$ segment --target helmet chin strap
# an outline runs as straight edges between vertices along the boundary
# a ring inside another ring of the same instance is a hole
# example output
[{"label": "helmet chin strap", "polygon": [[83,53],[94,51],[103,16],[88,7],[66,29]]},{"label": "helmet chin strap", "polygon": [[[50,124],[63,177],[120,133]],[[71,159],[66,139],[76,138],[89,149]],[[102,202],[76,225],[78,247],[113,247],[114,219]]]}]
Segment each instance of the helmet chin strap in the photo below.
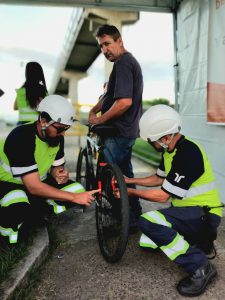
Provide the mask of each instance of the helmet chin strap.
[{"label": "helmet chin strap", "polygon": [[41,130],[43,138],[47,137],[46,136],[46,129],[51,125],[56,122],[53,120],[49,121],[48,123],[41,127]]},{"label": "helmet chin strap", "polygon": [[170,143],[171,143],[172,140],[175,134],[174,132],[173,135],[172,133],[169,141],[168,144],[165,144],[162,142],[157,141],[157,142],[160,146],[164,148],[165,151],[167,151]]},{"label": "helmet chin strap", "polygon": [[44,126],[41,128],[42,135],[44,139],[46,136],[46,128],[48,127]]}]

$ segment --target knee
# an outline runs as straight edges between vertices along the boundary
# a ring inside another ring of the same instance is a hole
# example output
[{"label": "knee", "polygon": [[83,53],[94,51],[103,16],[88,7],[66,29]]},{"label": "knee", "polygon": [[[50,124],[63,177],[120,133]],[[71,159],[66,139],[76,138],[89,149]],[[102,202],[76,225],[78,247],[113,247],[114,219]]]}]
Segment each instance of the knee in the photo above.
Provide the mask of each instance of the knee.
[{"label": "knee", "polygon": [[139,219],[139,225],[138,223],[140,230],[144,233],[145,233],[149,231],[149,227],[150,228],[152,223],[143,217],[141,216]]}]

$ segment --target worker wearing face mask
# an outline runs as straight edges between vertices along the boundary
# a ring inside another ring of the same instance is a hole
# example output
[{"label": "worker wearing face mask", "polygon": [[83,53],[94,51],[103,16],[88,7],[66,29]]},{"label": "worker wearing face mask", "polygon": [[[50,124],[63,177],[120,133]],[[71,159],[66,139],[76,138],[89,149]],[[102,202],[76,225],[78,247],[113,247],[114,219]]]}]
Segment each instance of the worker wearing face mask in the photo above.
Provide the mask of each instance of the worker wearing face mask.
[{"label": "worker wearing face mask", "polygon": [[217,274],[215,267],[208,260],[214,249],[213,241],[216,239],[217,231],[222,215],[222,206],[218,191],[215,185],[213,171],[209,161],[203,149],[195,142],[180,133],[181,127],[181,119],[178,113],[172,107],[165,105],[156,105],[148,109],[143,115],[140,121],[140,134],[143,139],[150,144],[158,151],[162,152],[162,159],[159,167],[155,175],[150,176],[143,178],[125,178],[126,182],[148,187],[161,186],[161,189],[134,189],[128,188],[128,192],[129,196],[137,196],[145,200],[162,203],[166,203],[171,202],[171,207],[148,212],[141,215],[139,223],[142,234],[140,241],[140,246],[155,249],[160,248],[168,258],[178,264],[187,272],[188,276],[182,279],[177,285],[177,289],[180,294],[187,296],[196,296],[202,294],[205,290],[207,286]]}]

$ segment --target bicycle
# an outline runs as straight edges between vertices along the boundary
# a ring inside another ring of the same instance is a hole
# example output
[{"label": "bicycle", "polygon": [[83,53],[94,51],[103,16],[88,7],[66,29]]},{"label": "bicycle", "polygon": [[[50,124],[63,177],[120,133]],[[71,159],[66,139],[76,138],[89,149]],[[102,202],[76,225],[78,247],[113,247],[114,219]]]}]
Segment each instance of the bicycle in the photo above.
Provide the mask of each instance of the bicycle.
[{"label": "bicycle", "polygon": [[[96,197],[95,211],[98,243],[102,254],[106,261],[111,262],[116,262],[121,259],[125,251],[128,239],[129,215],[129,203],[126,185],[123,175],[120,169],[117,165],[104,162],[102,137],[106,136],[114,130],[111,126],[99,125],[92,126],[88,126],[89,130],[87,135],[86,146],[80,149],[77,164],[76,181],[80,182],[87,190],[99,188],[101,191]],[[96,159],[96,165],[92,162]]]}]

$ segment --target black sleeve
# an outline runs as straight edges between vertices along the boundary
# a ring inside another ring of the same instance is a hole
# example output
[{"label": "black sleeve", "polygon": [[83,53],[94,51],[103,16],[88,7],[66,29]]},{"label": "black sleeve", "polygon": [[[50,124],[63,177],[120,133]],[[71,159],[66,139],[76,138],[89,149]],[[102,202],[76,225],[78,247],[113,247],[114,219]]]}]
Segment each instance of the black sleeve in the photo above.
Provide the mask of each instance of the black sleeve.
[{"label": "black sleeve", "polygon": [[189,189],[193,182],[197,180],[204,172],[204,164],[203,157],[201,151],[197,145],[190,141],[184,140],[181,146],[177,149],[172,161],[172,165],[170,170],[167,176],[162,185],[162,189],[167,192],[172,196],[181,199],[185,197]]},{"label": "black sleeve", "polygon": [[164,159],[163,155],[162,155],[160,163],[158,169],[157,167],[156,175],[162,178],[166,178],[166,174],[165,170]]},{"label": "black sleeve", "polygon": [[35,142],[34,124],[30,124],[28,125],[22,125],[15,128],[8,136],[5,142],[4,151],[9,161],[9,162],[13,176],[16,177],[27,174],[32,172],[36,172],[38,169],[34,156]]},{"label": "black sleeve", "polygon": [[58,151],[56,156],[55,161],[54,161],[52,166],[54,167],[55,166],[60,166],[65,164],[64,148],[64,138],[62,135],[60,141],[60,146],[59,151]]}]

